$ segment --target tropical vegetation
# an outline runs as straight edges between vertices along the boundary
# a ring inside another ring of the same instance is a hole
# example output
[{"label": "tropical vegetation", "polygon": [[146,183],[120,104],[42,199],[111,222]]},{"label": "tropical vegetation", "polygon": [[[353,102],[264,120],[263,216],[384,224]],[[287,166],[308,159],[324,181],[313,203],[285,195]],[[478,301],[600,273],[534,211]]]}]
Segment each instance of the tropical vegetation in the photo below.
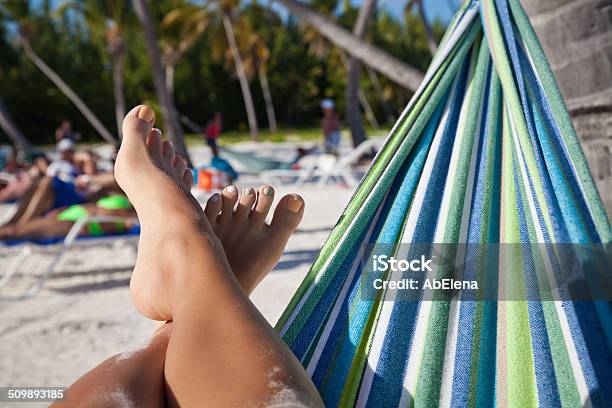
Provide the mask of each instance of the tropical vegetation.
[{"label": "tropical vegetation", "polygon": [[[54,128],[67,117],[86,140],[118,141],[121,137],[118,125],[128,107],[144,101],[158,109],[158,119],[181,151],[183,147],[183,134],[202,126],[218,111],[224,114],[224,128],[231,131],[249,131],[254,139],[263,130],[274,133],[279,128],[317,127],[320,116],[319,102],[324,98],[333,98],[343,118],[349,101],[351,132],[356,133],[365,126],[388,126],[409,99],[431,58],[431,48],[441,38],[444,28],[440,22],[423,20],[421,2],[408,2],[403,16],[394,16],[377,7],[375,0],[363,1],[361,8],[346,0],[279,1],[272,7],[269,2],[226,0],[168,0],[164,1],[126,0],[0,0],[0,143],[6,141],[27,148],[32,144],[52,144]],[[370,51],[380,58],[364,61],[363,54]],[[291,12],[281,12],[286,6]]]}]

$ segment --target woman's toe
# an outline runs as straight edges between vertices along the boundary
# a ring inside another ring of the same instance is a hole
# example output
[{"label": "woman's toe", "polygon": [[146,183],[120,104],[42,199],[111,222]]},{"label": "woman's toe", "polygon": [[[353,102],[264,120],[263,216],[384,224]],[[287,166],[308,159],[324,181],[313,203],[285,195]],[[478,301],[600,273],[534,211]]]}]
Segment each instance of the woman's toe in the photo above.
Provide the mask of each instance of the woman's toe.
[{"label": "woman's toe", "polygon": [[250,187],[243,189],[240,195],[240,197],[236,211],[235,217],[239,220],[245,220],[249,215],[255,201],[255,190]]},{"label": "woman's toe", "polygon": [[155,115],[152,109],[145,105],[139,105],[134,108],[125,116],[122,127],[125,136],[122,141],[122,146],[126,147],[129,149],[136,148],[140,148],[145,145],[146,140],[152,130],[155,119]]},{"label": "woman's toe", "polygon": [[233,212],[236,201],[238,197],[238,192],[236,187],[232,185],[225,188],[221,194],[222,202],[222,206],[220,218],[221,222],[230,222],[233,218]]},{"label": "woman's toe", "polygon": [[193,187],[194,181],[194,177],[192,169],[188,168],[186,168],[183,175],[182,179],[185,186],[189,191]]},{"label": "woman's toe", "polygon": [[182,181],[183,176],[186,169],[186,163],[184,159],[177,155],[174,160],[173,166],[174,170],[174,173],[177,179]]},{"label": "woman's toe", "polygon": [[205,213],[212,226],[216,221],[218,217],[222,207],[222,203],[221,194],[215,192],[208,200],[205,207]]},{"label": "woman's toe", "polygon": [[298,194],[290,194],[283,197],[278,204],[275,210],[270,226],[271,232],[280,234],[286,240],[295,231],[303,216],[304,208],[304,201]]},{"label": "woman's toe", "polygon": [[162,147],[162,135],[160,130],[154,127],[149,134],[146,143],[149,152],[151,156],[158,159],[161,155]]},{"label": "woman's toe", "polygon": [[271,186],[267,185],[259,188],[257,197],[257,201],[253,210],[251,217],[254,222],[262,224],[265,220],[268,214],[274,199],[274,190]]},{"label": "woman's toe", "polygon": [[170,141],[166,140],[165,139],[162,143],[162,155],[165,160],[172,165],[175,155],[174,149]]}]

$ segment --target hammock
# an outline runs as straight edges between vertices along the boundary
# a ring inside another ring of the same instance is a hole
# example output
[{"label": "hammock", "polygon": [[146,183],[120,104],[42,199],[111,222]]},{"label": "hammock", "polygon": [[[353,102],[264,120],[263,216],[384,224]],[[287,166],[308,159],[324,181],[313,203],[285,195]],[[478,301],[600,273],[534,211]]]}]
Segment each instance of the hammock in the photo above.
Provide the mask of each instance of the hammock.
[{"label": "hammock", "polygon": [[[285,312],[277,324],[277,330],[307,370],[327,406],[532,406],[610,406],[612,398],[612,319],[609,302],[545,301],[462,301],[461,297],[449,300],[393,301],[398,291],[378,291],[376,296],[362,296],[364,243],[611,243],[612,229],[593,182],[569,116],[543,51],[518,0],[468,0],[455,16],[422,83],[393,129]],[[519,262],[512,278],[520,286],[530,282],[529,269]],[[391,245],[395,252],[404,246]]]}]

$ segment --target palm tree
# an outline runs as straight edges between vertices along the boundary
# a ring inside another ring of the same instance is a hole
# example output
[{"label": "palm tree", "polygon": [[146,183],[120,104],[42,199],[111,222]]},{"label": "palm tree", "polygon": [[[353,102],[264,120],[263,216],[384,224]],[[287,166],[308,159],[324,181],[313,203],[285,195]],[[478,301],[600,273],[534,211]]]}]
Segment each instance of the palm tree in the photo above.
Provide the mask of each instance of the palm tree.
[{"label": "palm tree", "polygon": [[[361,114],[359,108],[359,100],[361,65],[360,61],[356,57],[351,56],[348,63],[348,73],[346,99],[346,115],[352,138],[353,146],[356,147],[366,140],[366,136],[361,119]],[[376,5],[376,0],[363,0],[353,31],[353,35],[361,40],[365,37],[369,20]]]},{"label": "palm tree", "polygon": [[609,215],[612,217],[612,157],[610,153],[612,149],[612,100],[612,46],[612,21],[605,9],[609,11],[611,2],[607,0],[602,2],[578,0],[523,0],[522,2],[531,20],[555,75],[572,117],[575,128],[582,140],[582,144],[593,175]]},{"label": "palm tree", "polygon": [[363,41],[353,34],[314,11],[313,11],[294,0],[275,0],[283,5],[291,12],[313,27],[330,41],[350,54],[403,87],[413,91],[417,89],[423,78],[423,73],[419,70],[403,62],[377,47]]},{"label": "palm tree", "polygon": [[240,2],[236,0],[220,0],[217,2],[221,13],[223,28],[226,36],[227,44],[233,58],[237,76],[239,80],[244,102],[251,135],[255,141],[258,137],[258,128],[254,105],[247,76],[243,64],[242,58],[240,54],[233,27],[233,19],[235,19],[237,14],[236,12]]},{"label": "palm tree", "polygon": [[72,9],[77,11],[83,15],[93,36],[103,40],[107,52],[111,62],[113,90],[117,131],[120,139],[122,136],[122,124],[126,111],[126,106],[124,90],[124,82],[125,60],[127,52],[125,41],[125,33],[132,30],[134,23],[132,11],[129,3],[122,0],[80,0],[65,2],[58,10],[59,14]]},{"label": "palm tree", "polygon": [[145,0],[132,0],[134,9],[142,27],[147,51],[151,65],[153,79],[156,92],[161,107],[161,111],[167,134],[172,141],[175,149],[188,163],[191,167],[191,161],[185,145],[184,134],[174,102],[167,88],[166,84],[165,75],[161,59],[161,55],[158,44],[158,40],[154,25],[151,19]]},{"label": "palm tree", "polygon": [[16,148],[16,149],[20,151],[25,152],[29,151],[32,147],[31,143],[27,139],[21,132],[12,119],[9,112],[1,98],[0,101],[0,127],[11,140]]},{"label": "palm tree", "polygon": [[[234,30],[240,55],[241,55],[242,63],[248,81],[257,76],[259,81],[264,99],[269,126],[271,133],[277,133],[277,128],[276,117],[272,97],[267,78],[266,67],[270,58],[270,51],[261,36],[253,30],[250,24],[244,19]],[[229,58],[233,62],[234,58]]]},{"label": "palm tree", "polygon": [[172,99],[174,95],[174,76],[177,64],[183,56],[201,36],[205,31],[210,21],[210,15],[208,11],[205,7],[201,7],[179,1],[178,5],[165,15],[160,24],[160,37],[162,53],[162,61],[165,72],[166,87]]},{"label": "palm tree", "polygon": [[17,25],[17,39],[25,54],[32,63],[50,80],[55,84],[58,88],[77,108],[100,135],[104,139],[109,143],[114,143],[117,141],[87,105],[57,73],[50,67],[36,54],[31,45],[31,39],[34,29],[33,25],[29,22],[30,10],[30,6],[29,1],[15,0],[5,0],[0,4],[1,10],[1,14],[8,18]]}]

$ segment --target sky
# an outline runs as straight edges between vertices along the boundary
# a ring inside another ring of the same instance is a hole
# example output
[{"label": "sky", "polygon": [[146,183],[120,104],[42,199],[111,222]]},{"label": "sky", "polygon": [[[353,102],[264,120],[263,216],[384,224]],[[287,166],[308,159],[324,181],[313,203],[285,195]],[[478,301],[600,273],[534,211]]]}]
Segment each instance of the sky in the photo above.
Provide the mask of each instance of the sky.
[{"label": "sky", "polygon": [[[438,19],[446,25],[451,19],[454,13],[457,9],[461,0],[423,0],[423,3],[426,10],[428,19],[433,22],[434,20]],[[409,0],[378,0],[378,5],[379,9],[385,9],[395,16],[402,20],[403,9]],[[273,7],[278,10],[281,14],[286,15],[286,10],[280,4],[274,4]],[[352,5],[360,5],[363,0],[351,0]],[[61,0],[51,0],[52,6],[56,6],[57,4],[61,4]],[[43,0],[35,0],[31,3],[35,6],[41,4]],[[246,2],[250,0],[242,0]],[[266,0],[269,2],[274,0]]]},{"label": "sky", "polygon": [[[431,21],[438,19],[445,24],[449,23],[452,17],[459,6],[459,1],[455,0],[423,0],[424,5],[428,19]],[[386,9],[393,15],[400,17],[407,2],[404,0],[379,0],[379,7]],[[351,4],[360,4],[361,0],[351,0]]]},{"label": "sky", "polygon": [[[422,0],[426,11],[427,18],[432,22],[437,19],[446,25],[449,23],[456,10],[459,8],[460,0]],[[378,0],[377,8],[387,10],[392,15],[403,21],[403,12],[404,8],[408,2],[408,0]],[[282,5],[274,4],[274,0],[268,0],[268,2],[272,2],[275,9],[279,11],[282,15],[286,15],[286,11]],[[351,4],[359,6],[363,0],[351,0]]]}]

